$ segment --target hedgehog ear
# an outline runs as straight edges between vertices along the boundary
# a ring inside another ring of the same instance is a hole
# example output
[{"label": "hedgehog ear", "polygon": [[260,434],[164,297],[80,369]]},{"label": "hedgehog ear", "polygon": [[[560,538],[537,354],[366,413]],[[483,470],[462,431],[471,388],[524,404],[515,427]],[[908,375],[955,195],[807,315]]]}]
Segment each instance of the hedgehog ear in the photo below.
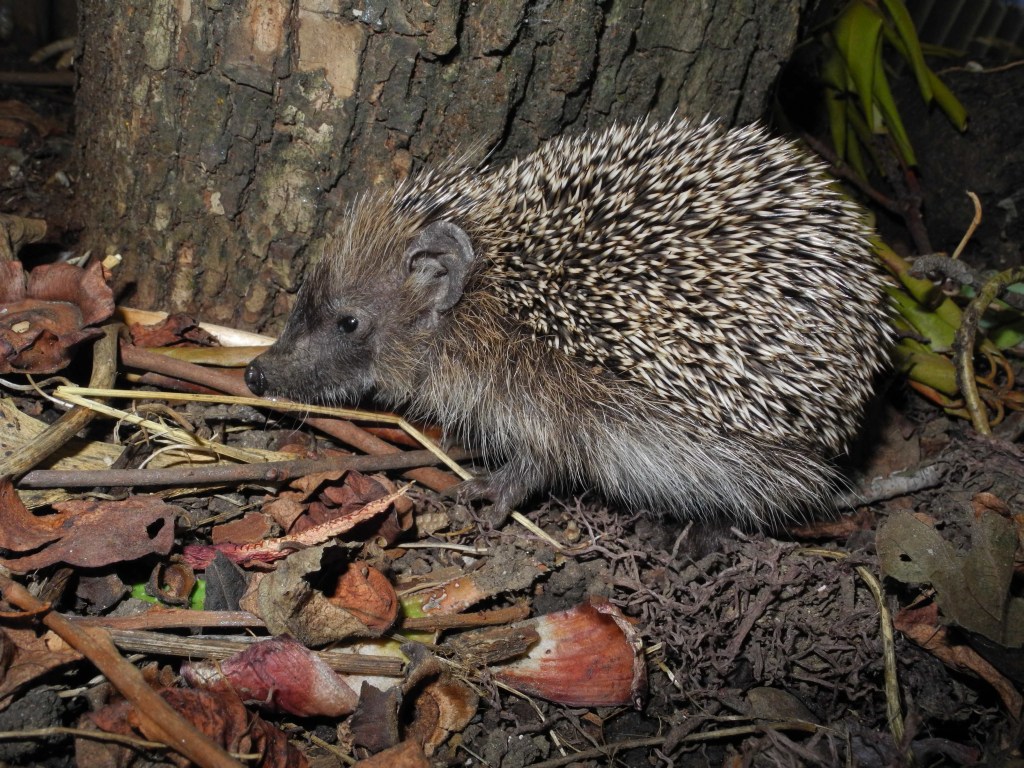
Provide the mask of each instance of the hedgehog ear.
[{"label": "hedgehog ear", "polygon": [[409,245],[404,256],[408,273],[414,282],[423,286],[432,303],[432,309],[436,312],[443,312],[455,305],[462,295],[474,255],[470,238],[464,230],[450,221],[439,221],[430,224],[418,233]]}]

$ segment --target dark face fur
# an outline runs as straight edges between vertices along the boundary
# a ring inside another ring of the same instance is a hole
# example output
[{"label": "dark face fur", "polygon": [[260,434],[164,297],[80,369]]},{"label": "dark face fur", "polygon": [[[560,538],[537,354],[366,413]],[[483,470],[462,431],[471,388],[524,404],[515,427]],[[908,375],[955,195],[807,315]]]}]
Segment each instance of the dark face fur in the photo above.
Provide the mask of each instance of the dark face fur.
[{"label": "dark face fur", "polygon": [[427,349],[447,313],[460,299],[474,254],[467,234],[451,222],[435,222],[419,229],[412,236],[400,237],[355,250],[350,236],[344,253],[324,257],[298,293],[297,304],[279,340],[247,368],[246,382],[257,395],[283,396],[300,401],[351,404],[373,391],[392,403],[405,399],[418,380]]},{"label": "dark face fur", "polygon": [[[262,394],[283,396],[302,401],[335,403],[352,403],[368,393],[374,386],[373,362],[376,358],[379,342],[388,334],[379,332],[382,325],[387,329],[387,306],[395,291],[395,286],[378,286],[375,294],[357,285],[334,286],[330,267],[316,268],[299,292],[295,309],[278,341],[254,362],[247,373],[247,381],[253,391]],[[254,370],[262,371],[266,386],[254,386]]]}]

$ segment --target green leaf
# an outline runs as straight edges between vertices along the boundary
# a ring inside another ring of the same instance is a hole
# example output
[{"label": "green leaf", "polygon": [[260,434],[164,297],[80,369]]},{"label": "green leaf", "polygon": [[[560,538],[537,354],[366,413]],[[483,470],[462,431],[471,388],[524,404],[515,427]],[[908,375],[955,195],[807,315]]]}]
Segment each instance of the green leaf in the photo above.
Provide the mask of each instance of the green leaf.
[{"label": "green leaf", "polygon": [[189,608],[192,610],[204,610],[207,585],[205,579],[197,579],[196,583],[189,598]]},{"label": "green leaf", "polygon": [[834,35],[837,47],[844,61],[865,116],[875,131],[873,116],[873,96],[875,92],[874,79],[876,75],[875,61],[879,54],[882,36],[883,19],[878,11],[860,2],[853,2],[838,19],[834,31]]},{"label": "green leaf", "polygon": [[867,169],[861,148],[861,144],[854,133],[849,133],[848,137],[847,152],[849,165],[863,178],[867,179]]},{"label": "green leaf", "polygon": [[825,84],[826,107],[832,139],[833,147],[840,159],[844,159],[847,145],[847,118],[848,100],[845,92],[846,70],[838,51],[834,50],[825,62],[822,73]]},{"label": "green leaf", "polygon": [[[197,579],[196,583],[189,598],[189,609],[194,610],[203,610],[206,596],[206,583],[204,579]],[[154,604],[159,604],[158,600],[147,593],[147,583],[136,583],[131,587],[130,596],[133,598]]]},{"label": "green leaf", "polygon": [[929,69],[928,75],[935,101],[958,130],[962,132],[967,128],[968,115],[966,109],[947,86]]},{"label": "green leaf", "polygon": [[[925,75],[928,80],[930,97],[927,102],[935,101],[958,130],[962,131],[966,130],[968,116],[966,110],[958,99],[954,96],[952,92],[930,68],[925,68]],[[905,59],[909,57],[907,48],[901,38],[887,36],[891,43]]]},{"label": "green leaf", "polygon": [[901,352],[904,359],[904,369],[910,379],[926,385],[939,392],[951,397],[959,396],[960,391],[956,378],[956,371],[953,362],[945,356],[929,351],[926,348],[922,351]]},{"label": "green leaf", "polygon": [[884,121],[905,163],[910,166],[917,166],[916,158],[908,135],[900,117],[899,112],[884,72],[881,50],[876,55],[875,67],[876,71],[873,79],[875,103],[884,116]]},{"label": "green leaf", "polygon": [[925,61],[924,56],[914,23],[902,0],[883,0],[883,4],[891,17],[900,38],[904,45],[903,55],[909,62],[914,73],[923,99],[929,103],[932,99],[932,87],[931,72]]},{"label": "green leaf", "polygon": [[130,596],[135,599],[141,600],[145,602],[156,604],[158,601],[146,592],[147,584],[143,583],[137,583],[131,586]]},{"label": "green leaf", "polygon": [[878,148],[873,135],[864,119],[857,110],[848,110],[849,123],[852,128],[856,138],[859,148],[866,151],[875,167],[882,168],[883,166],[878,155]]},{"label": "green leaf", "polygon": [[999,350],[1006,350],[1015,347],[1024,343],[1024,318],[1005,325],[996,327],[988,331],[987,336]]},{"label": "green leaf", "polygon": [[908,321],[917,332],[927,340],[930,348],[937,352],[943,352],[951,349],[955,335],[955,328],[947,323],[934,312],[926,309],[907,293],[896,289],[889,289],[889,294],[900,315]]},{"label": "green leaf", "polygon": [[872,249],[888,270],[897,277],[905,290],[923,307],[933,307],[932,311],[951,328],[958,328],[962,321],[962,311],[950,297],[940,297],[940,291],[931,281],[910,275],[910,264],[876,236],[872,240]]},{"label": "green leaf", "polygon": [[958,49],[940,45],[922,42],[921,44],[922,52],[927,56],[946,58],[963,58],[966,52],[962,49]]}]

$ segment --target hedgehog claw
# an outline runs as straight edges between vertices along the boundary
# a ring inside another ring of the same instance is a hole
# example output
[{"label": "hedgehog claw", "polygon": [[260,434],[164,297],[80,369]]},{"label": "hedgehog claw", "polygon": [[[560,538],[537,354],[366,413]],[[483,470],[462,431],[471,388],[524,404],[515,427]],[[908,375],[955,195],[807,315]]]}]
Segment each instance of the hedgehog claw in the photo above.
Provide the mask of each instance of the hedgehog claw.
[{"label": "hedgehog claw", "polygon": [[463,502],[481,499],[490,500],[491,506],[486,515],[486,522],[494,528],[501,527],[514,509],[528,494],[521,480],[510,480],[503,471],[499,470],[493,473],[485,474],[464,482],[449,490],[446,495],[452,496]]}]

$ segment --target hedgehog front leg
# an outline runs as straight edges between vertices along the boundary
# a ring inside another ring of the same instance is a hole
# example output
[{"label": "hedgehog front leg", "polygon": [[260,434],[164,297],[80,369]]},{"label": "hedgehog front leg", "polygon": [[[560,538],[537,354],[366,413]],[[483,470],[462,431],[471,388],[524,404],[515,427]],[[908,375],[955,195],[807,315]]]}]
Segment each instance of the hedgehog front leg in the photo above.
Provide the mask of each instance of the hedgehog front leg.
[{"label": "hedgehog front leg", "polygon": [[513,459],[494,471],[481,473],[476,477],[457,486],[455,492],[462,500],[485,499],[491,501],[492,507],[489,519],[496,526],[504,522],[512,511],[518,506],[532,493],[546,485],[546,479],[536,466],[527,461]]}]

